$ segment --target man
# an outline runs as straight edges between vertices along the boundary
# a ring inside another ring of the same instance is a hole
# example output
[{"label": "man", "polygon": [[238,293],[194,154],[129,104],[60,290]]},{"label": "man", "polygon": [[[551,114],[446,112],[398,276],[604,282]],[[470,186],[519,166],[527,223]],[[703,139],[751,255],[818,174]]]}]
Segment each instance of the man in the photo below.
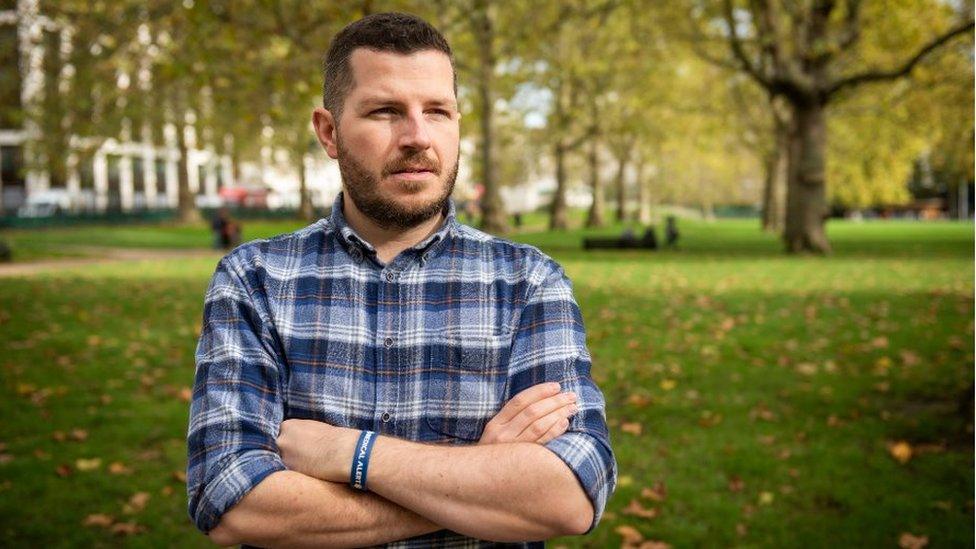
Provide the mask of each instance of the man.
[{"label": "man", "polygon": [[207,293],[188,434],[188,511],[198,527],[220,545],[242,543],[266,546],[362,546],[399,542],[399,546],[478,546],[481,540],[524,542],[587,532],[596,524],[615,483],[616,468],[606,429],[603,396],[592,381],[581,318],[562,268],[535,248],[500,240],[458,223],[450,197],[459,164],[459,118],[451,50],[441,35],[424,21],[404,14],[378,14],[353,23],[335,37],[325,60],[324,106],[312,114],[316,133],[327,153],[339,162],[344,184],[330,216],[292,234],[242,245],[221,260]]}]

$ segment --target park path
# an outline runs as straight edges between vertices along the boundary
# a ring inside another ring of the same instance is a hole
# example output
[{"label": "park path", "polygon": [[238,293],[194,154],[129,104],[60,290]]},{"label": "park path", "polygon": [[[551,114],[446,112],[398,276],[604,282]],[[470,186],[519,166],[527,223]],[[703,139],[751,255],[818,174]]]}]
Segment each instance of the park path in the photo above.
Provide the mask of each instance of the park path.
[{"label": "park path", "polygon": [[166,261],[207,257],[213,257],[215,261],[223,255],[224,251],[205,249],[171,249],[149,248],[125,248],[81,246],[71,248],[71,252],[79,252],[85,256],[12,263],[0,263],[0,278],[29,276],[61,269],[116,262],[154,260],[162,260]]}]

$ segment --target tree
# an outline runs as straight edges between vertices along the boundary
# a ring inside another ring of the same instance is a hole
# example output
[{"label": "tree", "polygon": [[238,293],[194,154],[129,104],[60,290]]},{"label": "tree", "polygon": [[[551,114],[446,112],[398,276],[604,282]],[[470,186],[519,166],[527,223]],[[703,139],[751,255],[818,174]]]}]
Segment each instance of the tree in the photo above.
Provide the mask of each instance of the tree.
[{"label": "tree", "polygon": [[784,239],[787,251],[828,253],[831,248],[824,231],[827,202],[826,192],[827,106],[852,90],[867,83],[893,80],[909,75],[918,64],[934,51],[956,37],[973,30],[972,18],[951,26],[936,34],[910,54],[884,68],[862,66],[853,70],[847,68],[857,62],[858,46],[863,34],[862,6],[860,0],[814,0],[803,7],[789,2],[752,2],[742,5],[724,0],[722,12],[729,48],[739,68],[774,96],[784,96],[791,109],[792,126],[788,178],[787,211]]}]

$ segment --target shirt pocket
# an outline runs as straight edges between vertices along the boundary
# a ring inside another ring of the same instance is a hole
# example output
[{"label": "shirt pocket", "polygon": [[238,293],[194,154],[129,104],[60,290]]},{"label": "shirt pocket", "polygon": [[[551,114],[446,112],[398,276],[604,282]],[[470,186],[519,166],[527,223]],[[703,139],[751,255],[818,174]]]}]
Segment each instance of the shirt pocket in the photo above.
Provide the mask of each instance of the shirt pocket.
[{"label": "shirt pocket", "polygon": [[478,335],[446,333],[434,343],[425,374],[425,418],[430,429],[434,431],[436,439],[457,443],[470,443],[479,440],[487,423],[495,416],[504,404],[508,381],[508,365],[512,341],[511,334]]}]

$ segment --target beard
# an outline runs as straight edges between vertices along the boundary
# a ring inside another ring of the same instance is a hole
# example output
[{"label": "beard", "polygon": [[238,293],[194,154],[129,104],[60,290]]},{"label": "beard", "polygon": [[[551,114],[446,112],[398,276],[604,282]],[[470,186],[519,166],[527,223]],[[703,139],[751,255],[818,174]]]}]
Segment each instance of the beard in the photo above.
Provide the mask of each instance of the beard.
[{"label": "beard", "polygon": [[[384,229],[394,229],[405,230],[415,227],[432,218],[446,208],[453,190],[458,172],[458,160],[455,161],[453,168],[446,178],[441,179],[442,171],[439,162],[426,156],[422,151],[397,158],[384,166],[380,177],[385,177],[409,167],[418,167],[431,171],[442,185],[442,193],[433,199],[417,205],[407,206],[383,195],[380,189],[380,179],[372,173],[348,150],[343,145],[342,140],[338,138],[337,143],[339,167],[345,189],[356,208],[371,220]],[[404,181],[399,184],[409,191],[420,191],[426,185],[431,183],[417,181]]]}]

